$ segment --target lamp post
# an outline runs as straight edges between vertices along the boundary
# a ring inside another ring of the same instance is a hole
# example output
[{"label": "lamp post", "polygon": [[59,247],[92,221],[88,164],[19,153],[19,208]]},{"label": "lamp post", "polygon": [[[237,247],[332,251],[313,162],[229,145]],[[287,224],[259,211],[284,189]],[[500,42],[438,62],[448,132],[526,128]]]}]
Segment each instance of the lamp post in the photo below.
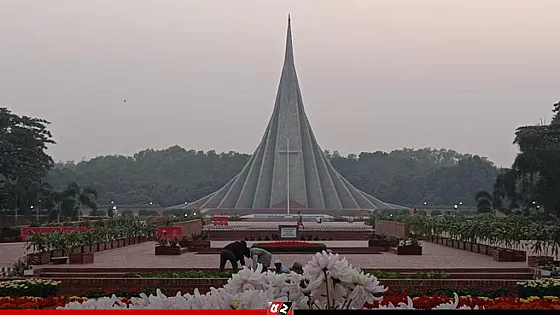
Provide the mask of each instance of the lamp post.
[{"label": "lamp post", "polygon": [[114,206],[112,207],[113,213],[113,217],[116,217],[118,213],[117,208],[118,207]]},{"label": "lamp post", "polygon": [[[39,221],[39,208],[37,208],[36,211],[36,222],[38,225]],[[30,206],[31,212],[33,212],[34,206],[32,205]]]},{"label": "lamp post", "polygon": [[457,217],[458,207],[458,206],[456,203],[454,206],[455,213],[455,217]]}]

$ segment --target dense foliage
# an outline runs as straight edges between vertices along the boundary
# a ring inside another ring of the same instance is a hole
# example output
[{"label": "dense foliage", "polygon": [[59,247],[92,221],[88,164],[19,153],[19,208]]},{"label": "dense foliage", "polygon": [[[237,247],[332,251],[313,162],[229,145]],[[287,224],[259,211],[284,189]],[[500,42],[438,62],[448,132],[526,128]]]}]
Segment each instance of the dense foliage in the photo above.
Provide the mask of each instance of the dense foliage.
[{"label": "dense foliage", "polygon": [[560,101],[554,107],[555,116],[550,125],[525,126],[517,129],[514,143],[518,144],[520,152],[517,156],[511,168],[501,170],[494,186],[494,206],[506,212],[518,210],[541,213],[544,218],[554,215],[560,215],[560,195],[557,190],[560,185]]},{"label": "dense foliage", "polygon": [[[131,157],[119,156],[111,156],[99,157],[76,164],[72,162],[57,164],[47,177],[48,182],[59,188],[73,181],[81,185],[96,187],[99,194],[99,203],[108,204],[112,201],[122,205],[146,205],[150,202],[164,206],[171,206],[198,199],[220,188],[238,173],[249,159],[249,155],[232,152],[218,154],[213,151],[205,152],[185,149],[175,146],[162,150],[144,150]],[[474,193],[479,190],[490,190],[497,174],[497,169],[493,164],[484,158],[442,149],[438,150],[426,148],[418,150],[406,149],[393,151],[389,153],[382,152],[364,153],[345,157],[325,151],[336,169],[358,188],[385,201],[411,206],[425,202],[430,205],[449,205],[462,201],[467,205],[475,205]]]},{"label": "dense foliage", "polygon": [[546,254],[556,256],[560,253],[560,221],[536,221],[528,217],[513,215],[502,217],[485,214],[467,217],[460,214],[456,218],[444,219],[427,216],[414,215],[397,219],[408,222],[411,233],[426,236],[430,235],[441,236],[446,236],[459,240],[476,243],[487,244],[505,248],[519,249],[526,245],[538,255]]},{"label": "dense foliage", "polygon": [[31,206],[30,200],[34,202],[39,199],[38,195],[41,185],[41,180],[53,166],[53,160],[45,151],[49,144],[54,144],[51,133],[47,128],[48,121],[41,119],[24,116],[19,116],[4,107],[0,107],[0,210],[7,208],[14,209],[27,209]]}]

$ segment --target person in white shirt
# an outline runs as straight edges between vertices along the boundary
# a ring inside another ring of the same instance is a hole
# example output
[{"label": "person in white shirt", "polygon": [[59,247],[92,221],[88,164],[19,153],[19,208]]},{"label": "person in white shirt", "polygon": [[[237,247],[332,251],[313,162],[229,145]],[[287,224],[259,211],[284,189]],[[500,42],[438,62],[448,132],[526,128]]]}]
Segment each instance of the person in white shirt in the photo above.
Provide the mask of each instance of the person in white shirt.
[{"label": "person in white shirt", "polygon": [[267,271],[271,264],[271,253],[263,249],[259,248],[251,248],[250,251],[250,255],[253,262],[253,269],[257,270],[256,269],[259,263],[263,265],[263,272]]}]

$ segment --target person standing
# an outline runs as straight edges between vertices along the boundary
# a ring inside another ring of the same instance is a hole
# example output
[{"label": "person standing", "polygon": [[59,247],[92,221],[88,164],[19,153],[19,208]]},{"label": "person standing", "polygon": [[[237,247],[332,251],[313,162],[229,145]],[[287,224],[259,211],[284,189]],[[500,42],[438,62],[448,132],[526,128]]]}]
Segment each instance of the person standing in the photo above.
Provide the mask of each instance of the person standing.
[{"label": "person standing", "polygon": [[297,225],[300,226],[300,224],[303,228],[303,218],[301,212],[298,212],[298,221]]},{"label": "person standing", "polygon": [[250,254],[253,264],[253,269],[256,270],[259,263],[263,265],[263,272],[265,272],[270,268],[271,262],[271,253],[263,249],[259,248],[251,248],[250,250]]}]

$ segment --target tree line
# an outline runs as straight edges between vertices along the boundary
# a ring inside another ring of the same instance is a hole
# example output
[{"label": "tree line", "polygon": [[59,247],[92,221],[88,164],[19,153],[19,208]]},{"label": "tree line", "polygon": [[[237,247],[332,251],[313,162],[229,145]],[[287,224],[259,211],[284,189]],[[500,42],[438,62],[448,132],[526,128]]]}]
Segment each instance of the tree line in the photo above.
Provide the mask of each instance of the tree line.
[{"label": "tree line", "polygon": [[[103,156],[80,162],[55,163],[45,151],[47,146],[56,144],[48,130],[49,122],[42,119],[16,115],[5,108],[0,108],[0,210],[4,213],[34,214],[33,209],[45,211],[54,218],[78,215],[80,207],[88,207],[99,213],[98,204],[143,205],[171,206],[193,201],[218,189],[237,174],[249,159],[250,155],[235,152],[221,153],[190,150],[175,146],[162,150],[147,149],[130,156]],[[337,152],[324,151],[335,168],[359,189],[384,201],[407,206],[447,206],[459,203],[478,207],[479,212],[488,212],[497,209],[504,212],[532,210],[555,214],[560,207],[560,124],[559,103],[554,105],[555,119],[548,125],[529,126],[517,128],[515,142],[521,150],[510,169],[497,169],[493,163],[481,156],[459,153],[452,150],[427,148],[419,149],[406,148],[389,152],[363,152],[357,155],[342,156]]]},{"label": "tree line", "polygon": [[[238,173],[249,159],[249,155],[235,152],[221,153],[189,150],[176,146],[161,150],[144,150],[131,157],[121,156],[105,156],[77,163],[72,162],[56,164],[45,180],[58,188],[70,182],[96,187],[99,194],[99,203],[108,204],[112,201],[117,204],[132,205],[146,205],[151,202],[161,206],[171,206],[193,201],[219,189]],[[498,171],[496,167],[487,159],[466,154],[460,154],[451,150],[426,148],[418,150],[408,149],[396,150],[389,153],[383,152],[365,152],[358,155],[341,156],[338,152],[325,152],[335,168],[353,184],[358,188],[384,201],[409,206],[421,205],[425,202],[430,205],[447,205],[462,202],[466,205],[475,205],[474,193],[480,189],[491,189]]]}]

